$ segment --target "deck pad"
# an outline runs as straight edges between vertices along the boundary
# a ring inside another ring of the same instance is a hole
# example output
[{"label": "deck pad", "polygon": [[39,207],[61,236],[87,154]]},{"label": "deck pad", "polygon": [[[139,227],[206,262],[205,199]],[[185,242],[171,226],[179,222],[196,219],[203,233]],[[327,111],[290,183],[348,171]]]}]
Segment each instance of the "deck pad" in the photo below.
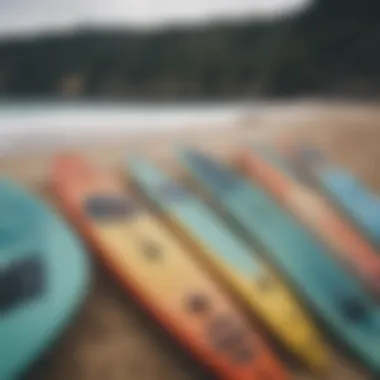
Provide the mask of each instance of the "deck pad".
[{"label": "deck pad", "polygon": [[[56,191],[64,205],[78,227],[91,243],[101,259],[124,286],[147,311],[180,343],[204,365],[210,368],[221,380],[247,380],[267,378],[276,379],[288,378],[281,365],[270,350],[255,331],[246,321],[230,300],[202,267],[193,260],[183,247],[167,229],[163,227],[156,215],[126,192],[122,184],[112,174],[93,167],[79,157],[61,157],[56,159],[54,174]],[[96,204],[95,211],[88,212],[88,204]],[[80,176],[82,171],[92,173],[89,177]],[[120,213],[114,206],[120,205]]]}]

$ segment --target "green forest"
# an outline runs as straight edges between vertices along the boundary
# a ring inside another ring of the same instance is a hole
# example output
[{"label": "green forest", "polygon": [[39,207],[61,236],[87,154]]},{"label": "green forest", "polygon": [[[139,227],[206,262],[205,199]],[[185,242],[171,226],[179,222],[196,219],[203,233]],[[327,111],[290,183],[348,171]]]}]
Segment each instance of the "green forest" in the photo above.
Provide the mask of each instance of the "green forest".
[{"label": "green forest", "polygon": [[222,98],[237,97],[323,95],[374,96],[380,93],[380,2],[376,0],[319,0],[309,9],[292,17],[285,17],[270,21],[247,20],[236,23],[217,23],[203,27],[179,27],[168,30],[146,32],[126,30],[94,30],[83,28],[70,34],[2,40],[0,44],[0,96],[118,97],[171,99],[186,98]]}]

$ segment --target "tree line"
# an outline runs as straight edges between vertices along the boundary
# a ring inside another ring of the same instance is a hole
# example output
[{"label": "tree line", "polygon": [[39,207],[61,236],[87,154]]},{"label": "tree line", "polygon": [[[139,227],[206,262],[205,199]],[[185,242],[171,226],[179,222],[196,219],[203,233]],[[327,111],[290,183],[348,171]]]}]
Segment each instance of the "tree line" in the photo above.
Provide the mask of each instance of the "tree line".
[{"label": "tree line", "polygon": [[110,29],[94,30],[84,28],[71,34],[53,35],[36,38],[11,39],[0,42],[0,95],[11,96],[53,96],[173,98],[279,96],[288,96],[310,94],[330,94],[371,95],[378,94],[380,87],[380,24],[378,20],[380,13],[380,3],[376,0],[319,0],[310,8],[298,15],[269,21],[257,20],[234,23],[222,23],[211,25],[145,32]]}]

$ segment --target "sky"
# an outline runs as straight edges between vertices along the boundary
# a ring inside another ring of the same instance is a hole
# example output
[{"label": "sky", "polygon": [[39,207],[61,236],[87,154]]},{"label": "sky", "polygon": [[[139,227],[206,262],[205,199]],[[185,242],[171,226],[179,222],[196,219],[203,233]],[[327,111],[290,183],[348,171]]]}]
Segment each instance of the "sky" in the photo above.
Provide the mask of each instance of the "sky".
[{"label": "sky", "polygon": [[82,24],[93,25],[120,25],[128,27],[158,27],[173,23],[186,23],[203,22],[220,18],[238,18],[242,16],[270,16],[277,12],[292,11],[297,10],[312,0],[0,0],[0,36],[5,37],[10,35],[38,33],[48,30],[70,29]]}]

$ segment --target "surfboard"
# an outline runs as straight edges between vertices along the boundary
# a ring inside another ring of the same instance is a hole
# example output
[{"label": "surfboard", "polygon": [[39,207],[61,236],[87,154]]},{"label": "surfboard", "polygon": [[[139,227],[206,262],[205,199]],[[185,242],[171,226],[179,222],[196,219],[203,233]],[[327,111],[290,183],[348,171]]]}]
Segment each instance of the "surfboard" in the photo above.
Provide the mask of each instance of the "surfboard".
[{"label": "surfboard", "polygon": [[378,371],[380,367],[380,352],[377,348],[380,342],[380,309],[343,267],[337,265],[331,256],[308,231],[284,210],[262,189],[246,179],[233,170],[204,154],[191,149],[182,149],[178,154],[178,159],[198,183],[218,200],[219,204],[244,231],[250,234],[252,243],[260,246],[270,260],[287,278],[299,294],[331,332],[351,349],[354,354],[373,370]]},{"label": "surfboard", "polygon": [[[262,259],[234,236],[226,224],[198,197],[146,159],[139,157],[127,158],[126,170],[150,200],[156,204],[168,217],[171,227],[177,235],[185,237],[182,241],[191,243],[196,258],[206,259],[209,268],[216,271],[236,292],[249,307],[252,312],[260,315],[266,324],[283,344],[287,346],[291,352],[299,357],[302,361],[318,371],[325,370],[328,366],[327,351],[314,327],[306,314],[297,302]],[[296,324],[297,330],[293,330]],[[313,350],[308,349],[312,346]]]},{"label": "surfboard", "polygon": [[0,182],[0,380],[13,380],[24,374],[55,341],[73,318],[85,299],[90,281],[90,267],[88,258],[78,237],[53,209],[36,196],[13,181],[3,178]]},{"label": "surfboard", "polygon": [[302,144],[293,146],[291,150],[285,151],[286,156],[297,168],[302,177],[305,181],[314,185],[324,194],[342,215],[355,225],[364,237],[378,249],[380,246],[380,197],[372,191],[350,171],[334,163],[330,160],[318,149],[304,143]]},{"label": "surfboard", "polygon": [[233,302],[201,266],[197,264],[171,232],[163,226],[157,215],[126,191],[121,181],[111,173],[94,166],[78,156],[62,156],[56,158],[52,175],[55,191],[74,223],[91,244],[101,260],[111,271],[123,286],[148,313],[179,343],[202,364],[210,369],[219,379],[228,380],[240,379],[245,380],[268,378],[275,379],[284,379],[288,377],[276,356],[253,328],[249,325]]},{"label": "surfboard", "polygon": [[321,240],[329,246],[331,253],[358,277],[376,299],[380,301],[380,256],[377,252],[356,230],[353,226],[343,219],[339,215],[331,206],[325,198],[312,188],[307,186],[297,178],[296,174],[291,175],[292,168],[280,169],[286,166],[286,162],[272,149],[268,146],[259,146],[255,144],[253,147],[242,150],[238,156],[236,163],[253,181],[259,183],[286,209],[291,212]]}]

